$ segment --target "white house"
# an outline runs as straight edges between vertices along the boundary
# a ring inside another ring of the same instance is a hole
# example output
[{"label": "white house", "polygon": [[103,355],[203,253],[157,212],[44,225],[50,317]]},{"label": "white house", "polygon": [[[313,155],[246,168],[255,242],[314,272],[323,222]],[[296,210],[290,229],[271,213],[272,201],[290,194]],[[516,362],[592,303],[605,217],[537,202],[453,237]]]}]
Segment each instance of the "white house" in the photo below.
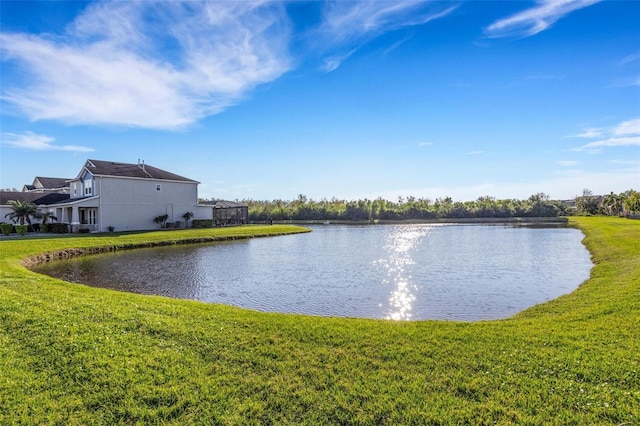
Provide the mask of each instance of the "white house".
[{"label": "white house", "polygon": [[113,227],[117,231],[158,229],[159,225],[152,220],[157,216],[168,215],[168,223],[177,226],[184,226],[183,215],[188,212],[194,213],[193,219],[213,219],[213,207],[209,205],[198,205],[198,182],[140,162],[133,164],[88,159],[75,178],[68,180],[68,194],[60,194],[64,199],[49,203],[38,203],[41,210],[52,211],[60,223],[68,223],[70,232],[77,232],[81,229],[104,232]]}]

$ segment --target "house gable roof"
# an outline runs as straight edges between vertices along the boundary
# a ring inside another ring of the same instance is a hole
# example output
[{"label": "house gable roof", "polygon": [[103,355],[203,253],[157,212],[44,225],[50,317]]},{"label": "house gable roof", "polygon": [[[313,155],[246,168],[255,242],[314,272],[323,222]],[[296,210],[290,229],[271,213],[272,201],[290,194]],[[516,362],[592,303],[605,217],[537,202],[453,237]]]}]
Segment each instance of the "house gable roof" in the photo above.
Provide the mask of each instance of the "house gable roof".
[{"label": "house gable roof", "polygon": [[68,187],[67,181],[70,179],[64,178],[48,177],[44,177],[36,176],[33,183],[34,188],[38,188],[35,182],[40,182],[41,188],[46,189],[56,189]]},{"label": "house gable roof", "polygon": [[134,164],[96,160],[89,160],[86,162],[82,171],[80,172],[79,177],[86,171],[90,172],[93,175],[132,178],[148,179],[177,181],[197,183],[197,181],[148,165],[142,163]]}]

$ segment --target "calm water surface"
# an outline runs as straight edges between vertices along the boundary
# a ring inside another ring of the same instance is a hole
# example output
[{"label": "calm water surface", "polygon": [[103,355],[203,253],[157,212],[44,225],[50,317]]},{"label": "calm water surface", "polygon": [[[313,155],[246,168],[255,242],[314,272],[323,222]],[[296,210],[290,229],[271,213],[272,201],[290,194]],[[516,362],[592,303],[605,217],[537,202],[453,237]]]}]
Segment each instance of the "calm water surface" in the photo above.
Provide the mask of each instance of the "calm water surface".
[{"label": "calm water surface", "polygon": [[588,252],[581,243],[583,235],[579,230],[566,228],[517,228],[500,226],[404,225],[374,226],[349,226],[331,225],[314,227],[312,233],[204,245],[146,249],[53,262],[41,266],[36,271],[76,282],[117,290],[228,304],[257,310],[317,315],[396,319],[401,320],[441,319],[466,321],[506,318],[526,308],[573,291],[588,277],[592,266]]}]

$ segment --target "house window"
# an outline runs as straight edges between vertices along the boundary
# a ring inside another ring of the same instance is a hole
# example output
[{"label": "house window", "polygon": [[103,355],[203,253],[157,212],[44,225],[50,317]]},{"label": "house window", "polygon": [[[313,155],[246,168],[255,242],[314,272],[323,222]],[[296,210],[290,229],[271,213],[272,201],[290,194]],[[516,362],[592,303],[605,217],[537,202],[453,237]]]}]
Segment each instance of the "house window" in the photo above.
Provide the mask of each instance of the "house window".
[{"label": "house window", "polygon": [[73,193],[75,197],[77,194],[77,183],[74,182],[73,187]]},{"label": "house window", "polygon": [[97,210],[98,209],[80,209],[80,222],[83,224],[94,225],[96,224]]},{"label": "house window", "polygon": [[87,212],[87,223],[91,225],[95,225],[96,223],[96,209],[88,209]]},{"label": "house window", "polygon": [[89,196],[92,195],[92,180],[86,180],[84,183],[84,194],[85,196]]},{"label": "house window", "polygon": [[161,190],[161,185],[159,184],[156,185],[156,190],[159,191]]}]

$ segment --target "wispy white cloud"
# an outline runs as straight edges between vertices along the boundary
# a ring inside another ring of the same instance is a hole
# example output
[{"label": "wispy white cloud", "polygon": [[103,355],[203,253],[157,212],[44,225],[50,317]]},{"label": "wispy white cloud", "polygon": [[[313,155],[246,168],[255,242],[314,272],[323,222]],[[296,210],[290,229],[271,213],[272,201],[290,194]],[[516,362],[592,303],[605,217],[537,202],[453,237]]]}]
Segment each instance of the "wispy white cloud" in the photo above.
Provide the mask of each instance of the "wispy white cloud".
[{"label": "wispy white cloud", "polygon": [[620,123],[608,129],[602,129],[598,132],[594,132],[592,138],[601,138],[573,149],[575,151],[586,151],[592,153],[599,153],[605,148],[627,146],[640,146],[640,116]]},{"label": "wispy white cloud", "polygon": [[599,128],[588,128],[581,131],[582,132],[576,134],[570,135],[567,137],[581,138],[585,138],[589,139],[596,138],[602,136],[603,132],[603,129]]},{"label": "wispy white cloud", "polygon": [[[331,49],[345,50],[345,53],[331,54],[328,62],[332,65],[323,67],[327,71],[333,71],[339,67],[343,61],[362,45],[368,41],[384,33],[405,27],[421,25],[446,16],[456,10],[458,6],[450,3],[434,2],[427,0],[399,0],[397,1],[332,1],[327,3],[323,13],[323,21],[316,32],[319,39]],[[387,49],[385,54],[396,48],[407,39],[403,39]]]},{"label": "wispy white cloud", "polygon": [[480,155],[484,154],[484,151],[480,150],[474,150],[476,151],[471,151],[466,153],[466,155]]},{"label": "wispy white cloud", "polygon": [[640,77],[636,76],[633,76],[629,77],[624,77],[618,78],[612,83],[607,87],[614,88],[624,88],[629,87],[640,86]]},{"label": "wispy white cloud", "polygon": [[626,56],[620,61],[620,65],[625,66],[630,65],[628,64],[640,63],[640,52],[636,52],[634,53]]},{"label": "wispy white cloud", "polygon": [[590,151],[596,153],[600,152],[604,148],[610,147],[631,146],[640,146],[640,136],[630,136],[628,137],[615,137],[592,142],[586,144],[582,146],[574,149],[577,151]]},{"label": "wispy white cloud", "polygon": [[577,166],[580,162],[579,161],[571,160],[560,160],[556,162],[558,163],[557,164],[564,167],[573,167]]},{"label": "wispy white cloud", "polygon": [[[15,66],[15,73],[4,75],[1,99],[32,120],[55,120],[70,124],[108,125],[162,129],[180,128],[206,116],[215,114],[238,102],[257,85],[275,80],[290,69],[293,61],[288,51],[292,27],[284,3],[265,0],[222,2],[204,1],[159,2],[143,1],[136,2],[108,1],[92,3],[58,36],[17,33],[0,33],[0,50],[3,59]],[[402,0],[394,2],[331,2],[324,6],[323,20],[315,32],[332,53],[326,56],[322,70],[333,72],[365,42],[378,35],[402,27],[423,24],[451,13],[458,6],[423,0]]]},{"label": "wispy white cloud", "polygon": [[404,37],[406,38],[401,39],[385,49],[382,54],[382,56],[387,56],[397,49],[411,38],[407,37]]},{"label": "wispy white cloud", "polygon": [[608,163],[615,164],[625,165],[632,166],[640,167],[640,159],[636,160],[609,160]]},{"label": "wispy white cloud", "polygon": [[417,145],[421,147],[427,146],[429,146],[433,145],[433,142],[421,142]]},{"label": "wispy white cloud", "polygon": [[218,113],[238,101],[256,85],[274,80],[291,68],[288,53],[289,23],[283,4],[273,2],[115,2],[91,3],[60,37],[14,33],[0,33],[0,48],[4,59],[16,64],[25,77],[23,81],[14,81],[10,84],[5,73],[2,99],[14,105],[32,120],[51,119],[73,124],[113,125],[163,129],[172,129],[187,125],[205,116]]},{"label": "wispy white cloud", "polygon": [[485,30],[485,34],[490,38],[507,37],[526,37],[534,35],[549,28],[560,19],[572,12],[592,5],[602,0],[538,0],[536,6],[530,8],[511,16],[497,21],[488,26]]},{"label": "wispy white cloud", "polygon": [[27,131],[21,134],[7,133],[3,133],[3,145],[30,150],[45,151],[63,151],[86,152],[92,152],[95,150],[89,147],[73,145],[59,145],[53,144],[55,138]]},{"label": "wispy white cloud", "polygon": [[617,136],[634,135],[640,135],[640,117],[638,117],[633,119],[625,121],[615,126],[613,130],[613,134]]},{"label": "wispy white cloud", "polygon": [[619,77],[615,79],[609,87],[618,88],[640,86],[640,77],[638,74],[637,69],[640,65],[640,52],[636,52],[626,56],[619,61],[618,65],[624,68],[626,72],[630,71],[630,75],[624,76]]},{"label": "wispy white cloud", "polygon": [[444,8],[439,4],[437,9],[433,9],[433,2],[426,0],[399,0],[394,2],[380,1],[365,1],[359,2],[333,1],[328,4],[324,12],[324,18],[321,30],[326,36],[336,41],[342,42],[361,38],[365,36],[376,35],[392,30],[404,27],[424,24],[428,22],[448,15],[456,9],[457,5],[448,5]]},{"label": "wispy white cloud", "polygon": [[351,51],[341,54],[333,56],[330,56],[322,60],[324,64],[322,70],[328,73],[334,71],[339,68],[343,61],[344,61],[356,51],[356,49],[352,49]]}]

